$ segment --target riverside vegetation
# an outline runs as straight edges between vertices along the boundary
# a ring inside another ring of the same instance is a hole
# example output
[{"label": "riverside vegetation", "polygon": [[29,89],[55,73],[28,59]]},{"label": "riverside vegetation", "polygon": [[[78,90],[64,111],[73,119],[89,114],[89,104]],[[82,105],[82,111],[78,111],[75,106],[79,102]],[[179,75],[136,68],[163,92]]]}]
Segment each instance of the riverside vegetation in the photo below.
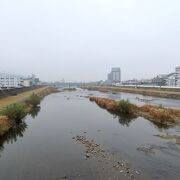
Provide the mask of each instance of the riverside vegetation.
[{"label": "riverside vegetation", "polygon": [[154,88],[150,88],[132,87],[124,87],[106,86],[91,86],[86,85],[88,86],[82,86],[81,88],[90,90],[91,91],[109,92],[110,90],[113,93],[125,92],[130,93],[135,93],[145,95],[157,97],[168,98],[176,99],[180,99],[180,89],[170,89]]},{"label": "riverside vegetation", "polygon": [[168,108],[165,108],[161,106],[156,106],[148,105],[140,106],[140,107],[131,103],[127,100],[123,100],[117,101],[111,99],[96,97],[89,97],[90,101],[96,102],[96,104],[114,114],[124,116],[132,116],[136,117],[140,116],[145,118],[151,121],[169,126],[175,125],[179,125],[180,123],[180,110]]},{"label": "riverside vegetation", "polygon": [[48,87],[44,89],[36,94],[34,93],[32,94],[23,101],[12,104],[11,104],[3,108],[0,112],[0,137],[4,135],[6,133],[14,126],[17,124],[20,124],[27,114],[31,112],[34,108],[38,107],[42,99],[48,94],[58,92],[58,91],[56,88]]}]

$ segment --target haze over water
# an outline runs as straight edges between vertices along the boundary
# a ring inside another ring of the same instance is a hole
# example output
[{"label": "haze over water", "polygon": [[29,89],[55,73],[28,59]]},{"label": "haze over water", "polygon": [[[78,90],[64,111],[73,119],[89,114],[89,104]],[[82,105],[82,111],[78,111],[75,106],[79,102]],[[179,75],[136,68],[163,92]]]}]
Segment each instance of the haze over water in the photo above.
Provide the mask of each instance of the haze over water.
[{"label": "haze over water", "polygon": [[19,0],[0,0],[0,22],[1,26],[0,31],[0,60],[1,64],[0,71],[23,75],[36,74],[42,81],[59,81],[63,79],[74,81],[92,81],[105,80],[108,73],[111,67],[121,67],[122,73],[122,80],[137,78],[139,79],[152,78],[159,74],[165,74],[173,72],[175,67],[179,66],[180,52],[179,54],[180,40],[180,25],[179,21],[180,15],[180,4],[179,0],[167,1],[169,0],[153,0],[149,1],[139,0],[85,0],[60,0],[33,0],[29,1]]}]

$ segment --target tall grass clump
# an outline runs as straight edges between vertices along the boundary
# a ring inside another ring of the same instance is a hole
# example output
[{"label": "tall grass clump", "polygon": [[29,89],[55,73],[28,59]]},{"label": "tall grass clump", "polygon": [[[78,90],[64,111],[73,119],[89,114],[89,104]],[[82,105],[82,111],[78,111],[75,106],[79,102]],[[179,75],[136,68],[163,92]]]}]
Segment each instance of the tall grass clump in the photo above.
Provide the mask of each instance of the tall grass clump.
[{"label": "tall grass clump", "polygon": [[41,97],[40,97],[36,94],[33,93],[25,102],[28,106],[36,107],[40,104],[41,100]]},{"label": "tall grass clump", "polygon": [[17,103],[18,104],[13,104],[6,107],[1,111],[1,115],[8,117],[8,119],[15,123],[20,123],[22,120],[26,115],[27,114],[25,105]]},{"label": "tall grass clump", "polygon": [[140,106],[140,110],[143,112],[148,113],[151,118],[158,120],[162,122],[166,121],[167,120],[173,120],[173,116],[174,116],[172,112],[170,112],[170,110],[165,108],[161,108],[154,106],[149,105],[145,105],[141,107]]},{"label": "tall grass clump", "polygon": [[127,115],[132,114],[131,104],[130,104],[128,100],[122,100],[118,101],[116,105],[116,109],[120,114]]}]

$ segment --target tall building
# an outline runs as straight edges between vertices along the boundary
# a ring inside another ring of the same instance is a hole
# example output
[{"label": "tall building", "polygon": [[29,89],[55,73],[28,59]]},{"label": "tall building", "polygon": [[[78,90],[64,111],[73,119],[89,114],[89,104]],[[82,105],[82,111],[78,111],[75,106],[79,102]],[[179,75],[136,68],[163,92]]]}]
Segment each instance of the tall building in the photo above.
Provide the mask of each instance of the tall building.
[{"label": "tall building", "polygon": [[180,66],[175,68],[176,81],[176,85],[179,86],[180,86]]},{"label": "tall building", "polygon": [[120,83],[121,81],[121,69],[119,68],[112,68],[110,73],[108,74],[108,78],[107,82],[111,84],[116,83]]}]

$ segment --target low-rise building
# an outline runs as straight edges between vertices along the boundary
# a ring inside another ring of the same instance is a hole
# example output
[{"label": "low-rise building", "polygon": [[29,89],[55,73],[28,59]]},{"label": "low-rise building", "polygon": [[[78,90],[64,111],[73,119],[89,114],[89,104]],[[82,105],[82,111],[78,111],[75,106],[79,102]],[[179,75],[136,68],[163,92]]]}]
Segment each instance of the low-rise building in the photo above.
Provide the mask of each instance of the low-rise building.
[{"label": "low-rise building", "polygon": [[162,86],[176,86],[176,77],[175,73],[171,73],[169,74],[163,75],[159,75],[152,80],[153,85]]},{"label": "low-rise building", "polygon": [[168,74],[165,79],[166,83],[165,85],[168,86],[176,86],[177,85],[176,82],[176,74],[174,73],[170,73],[172,74]]},{"label": "low-rise building", "polygon": [[136,79],[131,79],[133,80],[127,80],[122,82],[123,85],[138,85],[139,83],[140,82]]},{"label": "low-rise building", "polygon": [[0,89],[7,89],[16,88],[27,87],[39,85],[39,79],[34,76],[35,75],[28,77],[24,77],[22,76],[9,74],[5,73],[1,73],[0,76]]},{"label": "low-rise building", "polygon": [[162,74],[164,75],[159,75],[152,79],[152,84],[154,85],[161,86],[165,86],[166,84],[166,76],[168,75]]},{"label": "low-rise building", "polygon": [[32,82],[31,79],[24,79],[22,83],[23,88],[24,87],[28,87],[32,86]]},{"label": "low-rise building", "polygon": [[23,78],[23,77],[17,75],[7,74],[5,73],[1,73],[0,76],[0,85],[1,89],[3,88],[7,89],[14,88],[20,88],[22,86]]}]

